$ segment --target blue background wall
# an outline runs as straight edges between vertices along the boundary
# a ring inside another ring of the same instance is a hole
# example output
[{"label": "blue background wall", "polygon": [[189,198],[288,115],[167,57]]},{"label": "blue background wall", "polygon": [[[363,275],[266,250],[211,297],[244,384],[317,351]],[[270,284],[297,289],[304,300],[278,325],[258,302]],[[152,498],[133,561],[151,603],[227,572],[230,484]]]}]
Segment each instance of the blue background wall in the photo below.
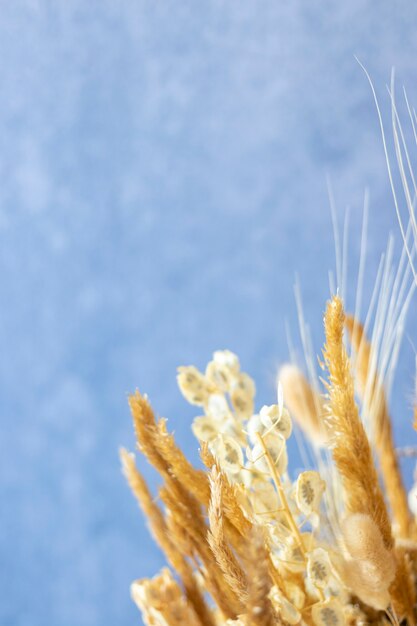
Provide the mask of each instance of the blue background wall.
[{"label": "blue background wall", "polygon": [[[118,445],[134,446],[125,395],[137,387],[148,392],[160,414],[167,415],[185,449],[196,457],[190,422],[194,414],[176,389],[175,369],[178,364],[205,365],[214,349],[228,347],[240,354],[242,367],[257,379],[260,403],[273,401],[275,371],[287,355],[285,319],[297,335],[293,289],[295,271],[299,274],[316,349],[320,350],[322,314],[328,291],[327,270],[334,267],[333,238],[325,175],[331,175],[338,207],[351,206],[351,259],[357,260],[364,188],[368,184],[371,196],[367,290],[391,228],[398,236],[374,105],[364,74],[354,59],[356,53],[372,74],[388,121],[389,105],[385,85],[395,64],[400,88],[403,82],[416,103],[417,50],[415,2],[359,1],[340,3],[224,1],[17,1],[0,3],[0,397],[2,433],[0,443],[0,623],[6,626],[124,626],[141,622],[129,595],[130,580],[156,572],[163,562],[119,473]],[[413,352],[407,340],[393,400],[399,441],[410,440],[409,408],[413,379]],[[417,318],[413,310],[408,331],[412,337]],[[298,453],[292,448],[292,468],[298,465]]]}]

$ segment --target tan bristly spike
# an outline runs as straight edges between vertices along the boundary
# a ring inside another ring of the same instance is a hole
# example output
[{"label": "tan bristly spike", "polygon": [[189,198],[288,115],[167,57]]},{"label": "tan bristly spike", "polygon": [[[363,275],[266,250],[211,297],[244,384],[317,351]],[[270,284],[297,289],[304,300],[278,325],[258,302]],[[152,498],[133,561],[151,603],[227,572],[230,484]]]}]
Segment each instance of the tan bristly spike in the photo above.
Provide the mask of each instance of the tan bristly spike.
[{"label": "tan bristly spike", "polygon": [[208,515],[209,517],[210,529],[208,535],[209,544],[215,558],[223,573],[225,578],[229,585],[241,602],[243,607],[247,600],[247,581],[243,570],[225,539],[222,494],[224,479],[216,466],[213,466],[210,477],[211,497]]},{"label": "tan bristly spike", "polygon": [[170,467],[170,471],[192,494],[201,504],[207,506],[210,498],[210,491],[208,478],[205,472],[195,469],[175,443],[174,436],[167,431],[165,418],[157,421],[157,430],[159,434],[157,441],[158,450]]},{"label": "tan bristly spike", "polygon": [[[172,482],[172,487],[176,492],[179,498],[183,497],[189,499],[189,505],[198,513],[198,502],[183,483],[184,477],[176,471],[171,462],[174,457],[173,448],[175,445],[172,440],[169,446],[166,445],[166,433],[161,432],[158,428],[154,413],[150,404],[146,396],[142,396],[137,390],[135,394],[130,396],[129,400],[138,447],[163,478]],[[169,453],[164,456],[167,451]]]},{"label": "tan bristly spike", "polygon": [[120,454],[123,470],[129,485],[139,504],[144,513],[156,542],[164,552],[168,561],[181,578],[188,600],[193,607],[203,626],[214,626],[213,618],[196,583],[190,566],[183,556],[177,549],[170,539],[167,527],[161,511],[157,505],[148,489],[145,481],[135,465],[134,457],[122,448]]},{"label": "tan bristly spike", "polygon": [[133,599],[142,613],[145,623],[151,626],[185,626],[201,626],[201,622],[190,605],[184,597],[180,588],[168,568],[164,568],[160,574],[152,579],[146,579],[134,581],[131,586],[131,595]]},{"label": "tan bristly spike", "polygon": [[[223,505],[228,519],[232,523],[242,536],[247,536],[247,533],[251,531],[252,525],[244,515],[237,501],[234,488],[226,481],[223,486]],[[217,463],[209,450],[207,444],[202,443],[200,453],[201,458],[205,466],[210,470]]]},{"label": "tan bristly spike", "polygon": [[234,618],[243,608],[238,598],[225,579],[223,573],[213,557],[207,538],[208,532],[207,526],[199,520],[196,520],[192,512],[188,508],[186,503],[180,501],[167,486],[160,489],[160,496],[164,503],[176,520],[188,534],[192,543],[194,552],[200,559],[205,571],[205,577],[207,589],[215,601],[226,618]]},{"label": "tan bristly spike", "polygon": [[[151,406],[147,398],[137,391],[129,399],[138,446],[148,459],[151,464],[159,471],[164,478],[168,476],[174,477],[178,484],[175,488],[179,491],[189,491],[200,503],[208,508],[210,496],[210,491],[207,474],[195,469],[188,461],[180,449],[176,446],[173,436],[168,433],[166,427],[166,421],[161,419],[157,422]],[[227,520],[225,531],[228,537],[232,539],[236,550],[239,546],[239,538],[234,531],[235,525],[239,532],[245,534],[250,528],[250,524],[243,515],[241,510],[232,494],[232,489],[226,489],[224,495]]]},{"label": "tan bristly spike", "polygon": [[[225,530],[229,532],[225,533],[233,547],[239,556],[244,558],[247,553],[247,542],[253,528],[251,522],[245,518],[238,503],[234,489],[225,479],[222,483],[222,504],[226,518],[226,523]],[[214,465],[219,470],[214,458],[208,448],[207,444],[202,443],[200,454],[203,461],[207,468],[213,468]],[[280,574],[273,563],[270,554],[268,554],[268,566],[271,577],[278,588],[283,589],[283,582]]]},{"label": "tan bristly spike", "polygon": [[355,401],[353,380],[350,370],[350,363],[343,342],[344,317],[343,303],[336,295],[327,305],[324,322],[325,326],[326,343],[324,349],[324,357],[329,373],[329,381],[328,385],[329,399],[328,413],[326,421],[329,432],[333,457],[344,484],[346,504],[350,513],[364,513],[370,515],[379,528],[387,549],[391,550],[394,544],[391,532],[391,525],[382,492],[380,488],[371,450]]},{"label": "tan bristly spike", "polygon": [[246,558],[246,569],[248,573],[248,591],[247,614],[245,622],[245,626],[280,626],[282,622],[273,609],[272,605],[269,598],[269,593],[272,586],[272,582],[268,570],[268,553],[262,535],[261,529],[254,527],[249,537],[248,546],[248,550]]},{"label": "tan bristly spike", "polygon": [[407,497],[395,448],[393,438],[392,427],[383,386],[378,378],[378,372],[370,374],[370,366],[372,346],[366,337],[363,326],[351,316],[346,316],[345,323],[353,347],[356,353],[355,371],[358,384],[358,390],[365,403],[364,409],[368,412],[373,428],[375,443],[388,500],[390,504],[392,513],[399,538],[407,538],[413,521],[408,506]]},{"label": "tan bristly spike", "polygon": [[[343,304],[339,296],[334,296],[327,306],[324,321],[326,340],[324,351],[324,357],[329,373],[329,381],[328,385],[329,401],[327,422],[334,461],[342,478],[347,509],[351,513],[362,513],[370,516],[379,529],[386,549],[392,552],[394,545],[390,520],[379,483],[371,449],[355,401],[353,379],[350,370],[350,364],[343,341],[343,334],[345,319]],[[408,584],[404,574],[404,570],[402,566],[397,568],[394,581],[390,589],[391,599],[397,613],[406,615],[410,621],[414,609],[410,600],[404,603],[403,590]]]},{"label": "tan bristly spike", "polygon": [[165,440],[165,434],[159,431],[152,408],[147,398],[143,396],[137,391],[134,396],[129,396],[129,403],[131,408],[134,426],[139,449],[144,453],[148,460],[162,476],[177,500],[185,505],[188,509],[194,520],[199,520],[202,524],[202,513],[199,503],[185,485],[183,481],[184,477],[177,474],[171,464],[170,460],[173,456],[171,444],[167,456],[163,454],[166,450],[166,446],[162,445],[161,440]]}]

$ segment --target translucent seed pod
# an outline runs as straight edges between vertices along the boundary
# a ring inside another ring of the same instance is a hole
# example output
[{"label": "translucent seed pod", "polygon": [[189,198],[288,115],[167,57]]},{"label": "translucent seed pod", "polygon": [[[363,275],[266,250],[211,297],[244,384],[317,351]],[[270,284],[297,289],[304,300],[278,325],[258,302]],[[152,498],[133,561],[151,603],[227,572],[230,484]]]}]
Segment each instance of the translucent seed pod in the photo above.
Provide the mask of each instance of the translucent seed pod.
[{"label": "translucent seed pod", "polygon": [[245,391],[238,387],[235,387],[231,392],[230,398],[237,417],[242,420],[249,419],[253,413],[254,407],[253,397],[252,397]]},{"label": "translucent seed pod", "polygon": [[270,591],[269,596],[273,606],[285,622],[291,625],[294,625],[299,623],[301,619],[301,614],[297,609],[280,591],[277,586],[273,586]]},{"label": "translucent seed pod", "polygon": [[253,490],[250,494],[249,498],[253,508],[253,513],[260,518],[260,521],[265,520],[275,516],[280,505],[278,495],[272,484],[268,481],[258,479],[253,482]]},{"label": "translucent seed pod", "polygon": [[293,531],[289,522],[287,514],[282,511],[275,514],[272,522],[268,526],[268,532],[270,539],[272,545],[276,548],[281,548],[287,546],[292,536]]},{"label": "translucent seed pod", "polygon": [[244,478],[243,483],[246,489],[249,491],[256,481],[265,479],[264,475],[260,472],[254,469],[252,463],[246,463],[242,470],[242,474]]},{"label": "translucent seed pod", "polygon": [[[288,461],[285,438],[271,433],[264,436],[263,441],[268,452],[269,456],[279,475],[285,473],[287,469]],[[270,472],[270,468],[263,447],[260,443],[256,443],[252,450],[249,450],[248,460],[253,463],[254,467],[260,471],[269,474]]]},{"label": "translucent seed pod", "polygon": [[327,551],[321,548],[317,548],[307,555],[307,575],[315,587],[323,589],[328,585],[332,572],[330,560]]},{"label": "translucent seed pod", "polygon": [[307,471],[301,473],[298,477],[295,488],[295,500],[299,510],[307,516],[318,512],[320,505],[321,498],[326,486],[325,482],[321,478],[317,471]]},{"label": "translucent seed pod", "polygon": [[245,434],[240,427],[240,424],[231,416],[220,421],[215,420],[218,427],[218,432],[224,435],[236,440],[241,446],[245,446],[247,440]]},{"label": "translucent seed pod", "polygon": [[338,600],[331,599],[315,604],[312,608],[312,617],[313,621],[316,626],[342,626],[345,624],[345,620],[343,610]]},{"label": "translucent seed pod", "polygon": [[240,473],[244,462],[243,453],[241,447],[233,438],[221,435],[219,435],[215,440],[211,442],[210,447],[212,452],[218,461],[222,469],[232,474],[236,474]]},{"label": "translucent seed pod", "polygon": [[260,417],[262,422],[266,429],[281,434],[285,439],[289,438],[292,432],[292,422],[289,414],[285,407],[280,408],[276,403],[275,405],[263,406],[260,412]]},{"label": "translucent seed pod", "polygon": [[300,611],[303,609],[306,600],[306,596],[304,592],[299,585],[293,582],[289,581],[285,581],[284,583],[286,595],[289,601]]},{"label": "translucent seed pod", "polygon": [[[289,571],[298,573],[305,572],[305,557],[301,546],[297,538],[291,535],[287,543],[281,551],[281,557],[283,566]],[[303,543],[304,549],[308,551],[312,550],[314,546],[314,539],[311,533],[302,533],[301,536]]]},{"label": "translucent seed pod", "polygon": [[254,380],[246,373],[240,372],[237,376],[232,379],[232,388],[231,386],[232,391],[238,389],[245,393],[253,399],[256,393],[256,388]]},{"label": "translucent seed pod", "polygon": [[199,416],[194,419],[192,425],[192,430],[194,434],[199,441],[208,442],[212,441],[218,436],[219,432],[218,425],[211,417],[205,416]]},{"label": "translucent seed pod", "polygon": [[226,399],[224,395],[219,393],[212,393],[207,396],[204,404],[205,410],[207,415],[220,422],[224,420],[232,417],[230,409]]},{"label": "translucent seed pod", "polygon": [[198,369],[193,366],[182,366],[178,368],[177,382],[180,389],[187,401],[194,405],[203,406],[208,398],[208,389],[207,382],[205,378]]},{"label": "translucent seed pod", "polygon": [[250,442],[255,445],[258,441],[257,437],[257,433],[264,435],[267,429],[265,427],[262,422],[259,414],[253,414],[249,419],[247,423],[246,428]]},{"label": "translucent seed pod", "polygon": [[240,370],[240,364],[237,355],[228,350],[224,350],[222,351],[217,351],[213,353],[213,360],[219,365],[225,367],[229,370],[231,374],[237,375]]},{"label": "translucent seed pod", "polygon": [[208,363],[206,370],[206,377],[210,384],[217,390],[224,393],[228,391],[230,387],[232,375],[229,369],[225,366],[213,360]]}]

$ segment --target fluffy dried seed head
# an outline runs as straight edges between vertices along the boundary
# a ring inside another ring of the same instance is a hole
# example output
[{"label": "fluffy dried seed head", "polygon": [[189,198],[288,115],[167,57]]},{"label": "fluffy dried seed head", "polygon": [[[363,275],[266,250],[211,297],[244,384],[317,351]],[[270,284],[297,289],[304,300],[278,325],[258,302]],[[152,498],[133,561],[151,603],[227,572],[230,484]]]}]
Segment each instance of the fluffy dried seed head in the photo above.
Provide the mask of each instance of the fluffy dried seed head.
[{"label": "fluffy dried seed head", "polygon": [[342,575],[345,585],[367,606],[379,611],[386,610],[390,603],[390,595],[388,587],[385,585],[380,575],[372,565],[368,561],[354,560],[347,560],[343,567]]},{"label": "fluffy dried seed head", "polygon": [[386,549],[380,532],[377,526],[370,516],[363,514],[351,514],[342,522],[342,531],[345,544],[351,557],[355,559],[368,561],[375,569],[375,574],[381,577],[381,580],[385,581],[388,587],[394,578],[396,566],[395,559],[392,553]]},{"label": "fluffy dried seed head", "polygon": [[343,577],[347,586],[365,603],[377,610],[385,610],[390,602],[389,588],[394,578],[396,570],[396,563],[393,553],[386,549],[380,532],[376,524],[368,515],[360,514],[354,514],[347,517],[342,524],[342,530],[344,542],[350,557],[345,563]]}]

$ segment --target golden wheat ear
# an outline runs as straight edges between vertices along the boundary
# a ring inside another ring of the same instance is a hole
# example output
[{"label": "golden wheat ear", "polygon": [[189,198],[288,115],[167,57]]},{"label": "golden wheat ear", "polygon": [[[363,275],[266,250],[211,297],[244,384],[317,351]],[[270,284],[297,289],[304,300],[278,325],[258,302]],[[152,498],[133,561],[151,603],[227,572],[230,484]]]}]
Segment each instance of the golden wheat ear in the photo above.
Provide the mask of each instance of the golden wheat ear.
[{"label": "golden wheat ear", "polygon": [[355,401],[353,378],[350,369],[350,364],[343,340],[345,317],[342,301],[337,295],[327,305],[324,321],[326,342],[323,353],[329,376],[328,387],[329,401],[326,420],[329,434],[329,441],[335,463],[343,481],[347,510],[352,513],[363,513],[369,515],[379,527],[386,547],[390,550],[393,546],[390,520],[378,479],[371,448]]},{"label": "golden wheat ear", "polygon": [[283,623],[273,608],[269,595],[272,587],[272,581],[270,577],[268,566],[268,552],[265,546],[264,539],[260,528],[253,528],[249,537],[246,559],[246,567],[248,574],[248,597],[246,611],[245,626],[279,626]]},{"label": "golden wheat ear", "polygon": [[147,520],[151,532],[156,542],[164,553],[168,562],[177,574],[182,582],[187,600],[199,619],[201,624],[205,626],[214,626],[212,616],[196,581],[191,567],[185,555],[181,553],[176,544],[171,540],[170,533],[163,514],[161,510],[155,502],[153,497],[148,488],[146,482],[136,466],[134,455],[121,448],[120,453],[123,472],[134,495]]},{"label": "golden wheat ear", "polygon": [[[354,514],[360,513],[369,516],[378,528],[387,551],[392,553],[394,546],[391,523],[378,479],[371,448],[355,402],[354,383],[350,368],[350,364],[343,340],[343,334],[345,323],[345,315],[342,301],[339,296],[334,296],[327,304],[324,321],[326,342],[323,353],[329,376],[328,387],[329,399],[327,423],[333,458],[342,479],[347,510]],[[389,590],[392,605],[399,616],[407,616],[410,621],[414,613],[414,598],[407,593],[409,584],[407,572],[402,559],[398,562],[394,580]]]},{"label": "golden wheat ear", "polygon": [[407,497],[395,448],[391,422],[384,387],[380,380],[379,374],[374,364],[375,360],[372,346],[366,336],[363,326],[354,317],[346,315],[345,324],[352,345],[356,354],[355,368],[357,387],[363,403],[363,409],[367,412],[371,425],[374,440],[388,501],[390,505],[393,517],[395,534],[402,538],[407,538],[413,525],[413,520],[409,510]]},{"label": "golden wheat ear", "polygon": [[228,543],[225,537],[225,519],[223,503],[223,490],[224,478],[215,465],[213,467],[210,476],[211,498],[208,513],[210,528],[208,535],[208,541],[213,554],[224,575],[225,579],[242,605],[238,613],[242,613],[247,602],[247,582],[245,573]]},{"label": "golden wheat ear", "polygon": [[[144,579],[134,581],[131,586],[131,594],[132,598],[140,610],[146,624],[164,623],[170,626],[202,626],[202,623],[196,614],[193,608],[183,594],[181,589],[168,568],[164,568],[160,574],[151,579]],[[158,622],[155,622],[155,615],[158,615]],[[164,622],[159,621],[160,616]]]}]

